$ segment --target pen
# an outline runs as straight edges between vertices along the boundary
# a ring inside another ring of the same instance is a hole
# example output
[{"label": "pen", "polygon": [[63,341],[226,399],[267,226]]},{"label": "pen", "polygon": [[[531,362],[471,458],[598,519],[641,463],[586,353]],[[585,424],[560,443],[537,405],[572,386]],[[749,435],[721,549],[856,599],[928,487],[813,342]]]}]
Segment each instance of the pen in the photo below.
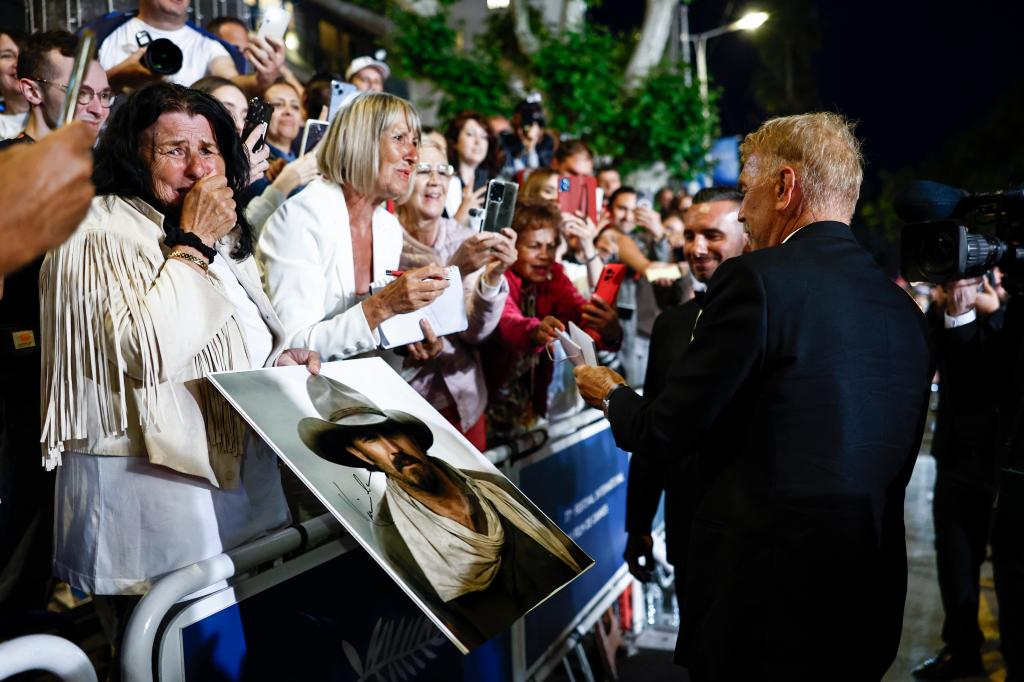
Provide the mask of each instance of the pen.
[{"label": "pen", "polygon": [[[386,270],[385,273],[387,276],[394,277],[399,277],[405,274],[405,270]],[[446,280],[449,278],[446,276],[431,276],[422,279],[426,280]]]}]

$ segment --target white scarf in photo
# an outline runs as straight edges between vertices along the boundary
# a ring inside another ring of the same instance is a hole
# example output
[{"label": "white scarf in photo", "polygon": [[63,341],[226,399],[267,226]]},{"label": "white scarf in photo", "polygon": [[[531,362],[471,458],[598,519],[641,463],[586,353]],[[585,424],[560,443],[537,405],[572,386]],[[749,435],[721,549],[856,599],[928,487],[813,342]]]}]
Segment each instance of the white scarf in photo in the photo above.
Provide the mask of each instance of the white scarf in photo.
[{"label": "white scarf in photo", "polygon": [[485,517],[486,532],[478,533],[453,520],[435,513],[413,498],[393,480],[388,477],[386,493],[395,525],[427,579],[444,602],[448,602],[464,594],[487,589],[501,568],[501,553],[505,538],[498,514],[578,573],[582,570],[563,544],[534,514],[498,485],[485,480],[475,480],[453,468],[434,460],[461,487],[465,487],[476,497]]}]

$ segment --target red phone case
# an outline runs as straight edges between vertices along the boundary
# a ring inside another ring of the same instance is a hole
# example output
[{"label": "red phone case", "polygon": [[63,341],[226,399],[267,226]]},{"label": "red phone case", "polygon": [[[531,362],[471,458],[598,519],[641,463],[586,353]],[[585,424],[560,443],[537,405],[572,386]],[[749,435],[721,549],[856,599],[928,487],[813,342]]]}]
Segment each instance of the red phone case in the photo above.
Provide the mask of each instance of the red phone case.
[{"label": "red phone case", "polygon": [[[600,275],[599,280],[595,288],[594,293],[607,303],[613,306],[615,305],[618,291],[627,271],[627,267],[623,264],[606,264],[603,269]],[[598,332],[584,325],[583,330],[596,341],[600,341],[600,336]]]},{"label": "red phone case", "polygon": [[596,224],[598,217],[599,208],[596,203],[596,179],[591,176],[560,176],[559,181],[559,205],[561,211],[573,214],[580,212],[587,216]]},{"label": "red phone case", "polygon": [[606,264],[603,269],[600,275],[599,280],[593,293],[598,296],[603,300],[611,305],[615,305],[618,291],[621,284],[626,274],[627,266],[623,264]]}]

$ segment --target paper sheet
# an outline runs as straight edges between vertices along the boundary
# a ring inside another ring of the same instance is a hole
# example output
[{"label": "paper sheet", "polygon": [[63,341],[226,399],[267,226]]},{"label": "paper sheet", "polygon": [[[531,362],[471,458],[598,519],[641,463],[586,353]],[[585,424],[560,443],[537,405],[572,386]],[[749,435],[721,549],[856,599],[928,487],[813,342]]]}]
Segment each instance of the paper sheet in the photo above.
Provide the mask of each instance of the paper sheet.
[{"label": "paper sheet", "polygon": [[[444,268],[450,286],[432,303],[424,308],[408,313],[397,315],[381,323],[378,329],[382,348],[389,349],[424,340],[424,335],[419,323],[421,319],[426,319],[434,332],[438,337],[461,332],[468,328],[468,320],[465,307],[465,299],[460,272],[457,266]],[[387,283],[375,284],[370,288],[375,291]]]},{"label": "paper sheet", "polygon": [[584,364],[592,366],[598,366],[595,344],[593,338],[588,335],[585,331],[573,322],[571,320],[568,325],[569,333],[571,340],[580,347],[582,351]]}]

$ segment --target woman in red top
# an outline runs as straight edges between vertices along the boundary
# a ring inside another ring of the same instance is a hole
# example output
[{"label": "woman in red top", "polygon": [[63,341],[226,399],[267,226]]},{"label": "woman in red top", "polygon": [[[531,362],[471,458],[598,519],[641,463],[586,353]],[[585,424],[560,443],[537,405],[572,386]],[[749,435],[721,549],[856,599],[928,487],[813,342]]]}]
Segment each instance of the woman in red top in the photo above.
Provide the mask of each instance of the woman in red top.
[{"label": "woman in red top", "polygon": [[488,408],[489,430],[497,438],[528,430],[547,412],[547,390],[552,374],[552,363],[544,349],[570,321],[599,332],[601,348],[616,349],[621,341],[621,330],[615,308],[595,295],[588,303],[579,293],[555,258],[561,218],[557,205],[551,202],[523,202],[518,205],[512,227],[517,234],[517,261],[505,274],[510,289],[498,327],[486,343],[483,355],[490,399]]}]

